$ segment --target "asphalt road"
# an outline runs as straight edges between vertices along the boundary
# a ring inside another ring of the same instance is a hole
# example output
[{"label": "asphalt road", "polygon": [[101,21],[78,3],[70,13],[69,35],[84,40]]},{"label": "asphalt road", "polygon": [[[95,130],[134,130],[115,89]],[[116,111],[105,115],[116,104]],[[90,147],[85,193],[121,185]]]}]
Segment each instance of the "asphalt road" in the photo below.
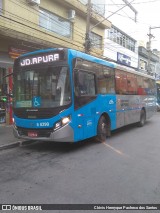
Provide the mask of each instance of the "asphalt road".
[{"label": "asphalt road", "polygon": [[159,127],[160,121],[160,113],[157,113],[153,118],[148,121],[144,127],[140,128],[134,125],[113,132],[111,138],[108,138],[105,143],[98,143],[91,140],[80,143],[75,145],[46,142],[38,142],[31,144],[1,151],[0,152],[0,203],[16,203],[23,204],[27,203],[42,204],[48,203],[49,204],[97,204],[155,204],[160,203],[160,131]]}]

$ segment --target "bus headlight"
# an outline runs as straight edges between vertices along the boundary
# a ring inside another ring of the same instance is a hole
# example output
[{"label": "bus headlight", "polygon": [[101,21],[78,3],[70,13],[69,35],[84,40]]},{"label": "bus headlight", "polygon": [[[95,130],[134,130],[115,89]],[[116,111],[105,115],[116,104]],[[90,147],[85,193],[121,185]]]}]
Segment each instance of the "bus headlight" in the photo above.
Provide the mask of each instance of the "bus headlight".
[{"label": "bus headlight", "polygon": [[67,124],[71,121],[71,117],[69,116],[62,118],[61,120],[56,123],[55,123],[54,127],[54,131],[58,130],[59,129]]},{"label": "bus headlight", "polygon": [[66,117],[62,119],[62,125],[65,125],[70,122],[70,117]]}]

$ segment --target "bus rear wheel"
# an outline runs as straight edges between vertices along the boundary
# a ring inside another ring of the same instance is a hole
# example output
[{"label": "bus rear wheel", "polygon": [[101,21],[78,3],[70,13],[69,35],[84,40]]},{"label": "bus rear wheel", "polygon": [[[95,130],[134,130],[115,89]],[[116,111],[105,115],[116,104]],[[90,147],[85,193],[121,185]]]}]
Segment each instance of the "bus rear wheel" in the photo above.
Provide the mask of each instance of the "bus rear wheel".
[{"label": "bus rear wheel", "polygon": [[138,124],[139,127],[143,127],[146,121],[146,114],[144,109],[142,109],[140,115],[140,120]]},{"label": "bus rear wheel", "polygon": [[105,117],[106,116],[101,116],[98,123],[97,131],[97,135],[96,140],[99,142],[105,142],[106,140],[107,134],[108,136],[108,131],[109,123],[107,123],[107,121]]}]

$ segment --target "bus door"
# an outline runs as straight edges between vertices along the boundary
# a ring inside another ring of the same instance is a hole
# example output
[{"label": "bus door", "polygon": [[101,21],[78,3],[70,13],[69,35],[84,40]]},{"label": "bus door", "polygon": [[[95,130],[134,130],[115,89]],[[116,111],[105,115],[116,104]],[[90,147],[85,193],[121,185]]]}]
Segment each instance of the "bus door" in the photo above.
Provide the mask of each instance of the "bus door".
[{"label": "bus door", "polygon": [[96,131],[95,129],[95,125],[96,107],[94,101],[96,98],[96,81],[95,74],[93,73],[81,70],[80,70],[76,72],[75,79],[75,109],[77,113],[77,120],[76,122],[80,128],[78,131],[82,135],[83,133],[83,139],[85,139],[94,136]]},{"label": "bus door", "polygon": [[91,106],[89,108],[85,110],[86,112],[85,116],[84,117],[84,137],[86,138],[93,137],[95,135],[96,131],[95,126],[96,126],[95,124],[96,108],[97,107]]},{"label": "bus door", "polygon": [[75,141],[79,141],[84,139],[84,117],[83,113],[79,110],[78,109],[75,113],[74,120],[74,125],[75,123],[74,128],[74,137]]}]

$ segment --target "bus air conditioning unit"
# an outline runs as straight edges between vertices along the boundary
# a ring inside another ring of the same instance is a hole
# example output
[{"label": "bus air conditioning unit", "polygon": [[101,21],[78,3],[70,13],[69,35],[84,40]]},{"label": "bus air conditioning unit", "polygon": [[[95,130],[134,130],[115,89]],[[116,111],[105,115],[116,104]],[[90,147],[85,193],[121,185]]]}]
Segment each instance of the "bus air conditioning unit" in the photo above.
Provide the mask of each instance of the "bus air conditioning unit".
[{"label": "bus air conditioning unit", "polygon": [[40,5],[40,0],[27,0],[27,3],[31,5]]}]

